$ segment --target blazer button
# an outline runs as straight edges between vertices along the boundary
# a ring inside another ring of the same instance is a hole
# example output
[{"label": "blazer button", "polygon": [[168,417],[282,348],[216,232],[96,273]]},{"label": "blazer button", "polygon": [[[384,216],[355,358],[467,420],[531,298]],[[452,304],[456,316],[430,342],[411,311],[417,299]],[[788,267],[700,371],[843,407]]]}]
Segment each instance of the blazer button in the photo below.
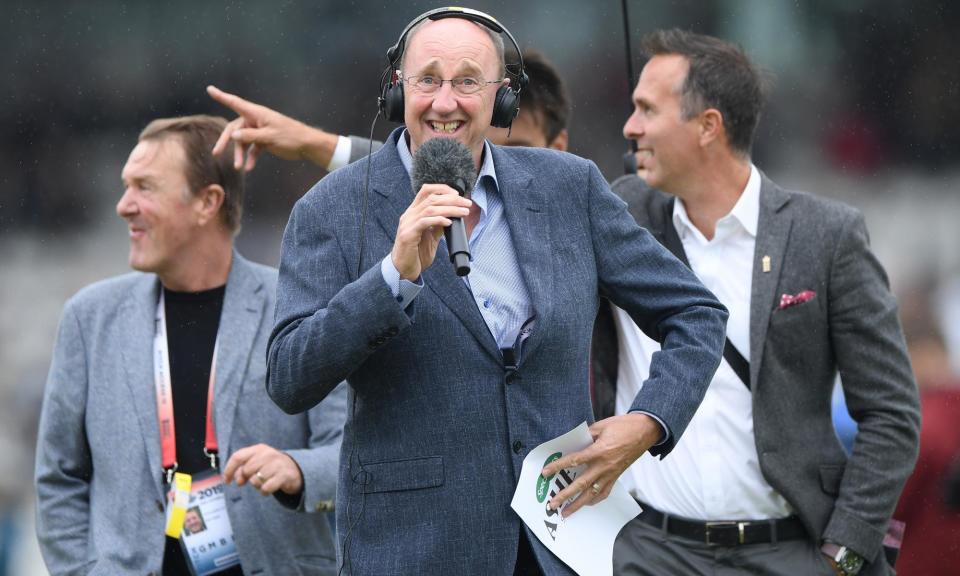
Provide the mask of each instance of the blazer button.
[{"label": "blazer button", "polygon": [[157,508],[160,513],[164,513],[164,506],[161,500],[156,500],[155,503]]},{"label": "blazer button", "polygon": [[513,443],[513,450],[516,454],[520,454],[523,449],[523,445],[521,441],[518,440]]},{"label": "blazer button", "polygon": [[399,332],[399,330],[396,326],[392,326],[387,330],[387,334],[390,336],[396,336]]},{"label": "blazer button", "polygon": [[371,349],[375,349],[377,348],[377,344],[376,341],[372,340],[371,340],[369,341],[368,342],[368,347]]},{"label": "blazer button", "polygon": [[375,341],[375,344],[378,346],[383,344],[386,342],[386,338],[382,336],[378,336]]},{"label": "blazer button", "polygon": [[518,377],[516,373],[517,372],[511,371],[505,377],[505,383],[508,385],[512,384]]}]

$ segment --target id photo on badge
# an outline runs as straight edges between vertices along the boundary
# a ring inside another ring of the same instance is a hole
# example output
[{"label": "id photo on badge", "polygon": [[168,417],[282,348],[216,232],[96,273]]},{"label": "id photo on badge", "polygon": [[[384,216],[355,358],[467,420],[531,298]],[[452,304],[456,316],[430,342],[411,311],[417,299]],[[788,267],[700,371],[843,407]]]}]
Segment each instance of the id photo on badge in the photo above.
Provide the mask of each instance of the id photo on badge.
[{"label": "id photo on badge", "polygon": [[195,506],[188,509],[185,513],[183,531],[185,536],[190,535],[198,534],[206,530],[206,525],[204,521],[202,513],[199,506]]}]

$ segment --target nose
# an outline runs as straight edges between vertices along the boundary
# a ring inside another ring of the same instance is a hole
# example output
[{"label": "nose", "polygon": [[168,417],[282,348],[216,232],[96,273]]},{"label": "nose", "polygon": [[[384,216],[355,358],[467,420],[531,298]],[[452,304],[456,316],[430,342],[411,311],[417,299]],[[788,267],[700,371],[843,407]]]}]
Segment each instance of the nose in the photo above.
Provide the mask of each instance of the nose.
[{"label": "nose", "polygon": [[644,130],[642,113],[636,109],[634,111],[624,124],[623,131],[624,138],[628,140],[638,140],[643,134]]},{"label": "nose", "polygon": [[116,207],[116,211],[119,216],[126,219],[135,215],[137,211],[136,204],[133,197],[134,195],[131,188],[127,187],[124,192]]},{"label": "nose", "polygon": [[441,114],[453,112],[457,108],[458,104],[451,82],[444,82],[434,97],[432,104],[432,109]]}]

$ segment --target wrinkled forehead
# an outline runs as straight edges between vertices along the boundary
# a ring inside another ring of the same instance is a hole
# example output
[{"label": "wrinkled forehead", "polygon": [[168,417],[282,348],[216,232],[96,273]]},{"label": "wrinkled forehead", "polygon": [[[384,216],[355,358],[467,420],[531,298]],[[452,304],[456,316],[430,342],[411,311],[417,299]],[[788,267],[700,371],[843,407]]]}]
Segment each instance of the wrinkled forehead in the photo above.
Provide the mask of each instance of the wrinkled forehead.
[{"label": "wrinkled forehead", "polygon": [[182,173],[185,160],[185,153],[180,139],[175,136],[166,136],[140,140],[131,152],[127,161],[123,168],[121,177],[125,180],[150,176],[169,176]]},{"label": "wrinkled forehead", "polygon": [[494,73],[499,69],[497,52],[488,32],[479,24],[459,18],[446,18],[439,20],[427,20],[417,25],[411,32],[412,36],[408,38],[403,60],[404,69],[413,72],[420,72],[428,68],[449,67],[456,68],[458,72],[471,67],[478,73]]}]

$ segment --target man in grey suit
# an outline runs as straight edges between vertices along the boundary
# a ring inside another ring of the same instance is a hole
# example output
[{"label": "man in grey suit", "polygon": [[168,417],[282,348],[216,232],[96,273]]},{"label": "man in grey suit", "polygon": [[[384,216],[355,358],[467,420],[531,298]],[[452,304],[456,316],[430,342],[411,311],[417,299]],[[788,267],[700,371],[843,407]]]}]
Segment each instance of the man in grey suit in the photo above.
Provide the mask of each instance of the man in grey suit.
[{"label": "man in grey suit", "polygon": [[[595,444],[581,457],[587,468],[551,506],[579,492],[580,497],[563,512],[603,499],[624,469],[644,451],[666,456],[681,435],[719,361],[726,312],[685,267],[633,221],[592,163],[557,151],[490,145],[483,136],[494,117],[508,121],[516,111],[495,106],[496,93],[507,89],[498,23],[473,11],[447,9],[429,12],[412,23],[391,55],[391,67],[399,71],[393,90],[400,90],[406,128],[396,130],[370,160],[370,190],[365,189],[366,162],[357,162],[327,176],[297,203],[284,236],[276,318],[268,356],[268,392],[285,411],[298,412],[316,405],[344,378],[350,385],[350,402],[341,460],[337,510],[342,564],[356,574],[537,574],[570,574],[570,570],[526,531],[510,506],[523,459],[532,447],[563,434],[592,416],[587,388],[590,336],[599,294],[607,295],[664,345],[652,376],[628,413],[594,425]],[[466,146],[479,176],[470,201],[442,183],[411,187],[412,156],[433,138],[453,138]],[[465,278],[456,276],[439,244],[452,217],[464,217],[473,257],[471,274]]]},{"label": "man in grey suit", "polygon": [[[674,30],[653,33],[643,41],[648,60],[633,95],[635,110],[624,126],[624,137],[637,141],[643,179],[628,175],[614,183],[614,190],[627,201],[636,220],[681,257],[730,310],[725,355],[701,406],[669,460],[640,459],[626,475],[645,511],[622,532],[613,555],[617,574],[888,574],[881,546],[885,530],[917,454],[919,425],[918,398],[893,298],[884,271],[870,250],[862,216],[849,206],[781,188],[752,166],[749,154],[762,102],[759,74],[741,49],[715,38]],[[623,311],[618,309],[619,355],[617,411],[622,411],[655,363],[650,360],[660,347],[636,331]],[[848,460],[833,430],[829,401],[838,371],[849,408],[860,429],[851,456]]]},{"label": "man in grey suit", "polygon": [[[294,418],[279,411],[265,394],[265,354],[274,305],[276,271],[245,260],[232,249],[242,209],[242,174],[209,152],[227,122],[220,118],[197,116],[153,121],[142,133],[123,170],[124,192],[116,211],[130,226],[130,266],[139,271],[93,284],[76,294],[64,308],[45,394],[37,454],[38,534],[44,558],[51,574],[186,574],[214,561],[227,574],[332,574],[336,563],[331,531],[324,514],[300,513],[332,510],[338,454],[345,411],[345,386],[312,411]],[[167,500],[174,487],[194,493],[183,502]]]}]

